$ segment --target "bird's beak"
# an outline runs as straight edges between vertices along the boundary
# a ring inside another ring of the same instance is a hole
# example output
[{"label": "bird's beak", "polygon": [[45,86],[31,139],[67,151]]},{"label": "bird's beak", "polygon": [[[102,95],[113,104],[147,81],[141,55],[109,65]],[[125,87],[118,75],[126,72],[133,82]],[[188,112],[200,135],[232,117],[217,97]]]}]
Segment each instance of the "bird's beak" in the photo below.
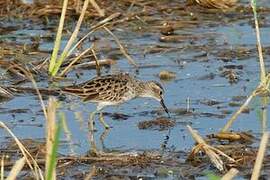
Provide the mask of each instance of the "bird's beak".
[{"label": "bird's beak", "polygon": [[170,115],[168,109],[165,104],[163,99],[161,99],[160,102],[161,105],[165,111],[168,115],[170,118]]}]

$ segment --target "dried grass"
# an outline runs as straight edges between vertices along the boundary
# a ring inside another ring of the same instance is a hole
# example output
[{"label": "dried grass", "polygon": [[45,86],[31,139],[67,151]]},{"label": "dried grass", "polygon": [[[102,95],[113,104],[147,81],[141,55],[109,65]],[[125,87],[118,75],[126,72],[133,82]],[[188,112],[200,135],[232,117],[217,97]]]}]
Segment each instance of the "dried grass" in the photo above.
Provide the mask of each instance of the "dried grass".
[{"label": "dried grass", "polygon": [[233,168],[232,168],[219,180],[232,180],[239,172],[237,169]]},{"label": "dried grass", "polygon": [[207,144],[199,134],[189,126],[187,126],[187,127],[189,131],[192,135],[193,139],[199,144],[195,146],[190,154],[188,159],[191,159],[197,152],[202,151],[206,153],[210,160],[216,168],[220,171],[224,171],[224,167],[225,165],[222,159],[221,160],[221,156],[226,158],[227,159],[231,162],[235,162],[236,161],[221,151]]},{"label": "dried grass", "polygon": [[7,178],[5,179],[8,180],[15,180],[17,176],[24,166],[25,164],[25,157],[22,157],[22,158],[16,161],[9,174]]},{"label": "dried grass", "polygon": [[251,180],[255,180],[259,179],[260,172],[262,165],[263,161],[267,146],[269,138],[269,132],[265,132],[262,137],[261,140],[259,151],[258,150],[257,156],[254,167],[253,172],[251,178]]},{"label": "dried grass", "polygon": [[[8,133],[14,140],[18,146],[26,161],[26,162],[31,170],[36,179],[44,179],[42,172],[38,164],[35,159],[34,159],[30,153],[24,146],[11,130],[6,126],[4,122],[0,121],[0,127],[4,128]],[[32,165],[33,163],[33,167]]]}]

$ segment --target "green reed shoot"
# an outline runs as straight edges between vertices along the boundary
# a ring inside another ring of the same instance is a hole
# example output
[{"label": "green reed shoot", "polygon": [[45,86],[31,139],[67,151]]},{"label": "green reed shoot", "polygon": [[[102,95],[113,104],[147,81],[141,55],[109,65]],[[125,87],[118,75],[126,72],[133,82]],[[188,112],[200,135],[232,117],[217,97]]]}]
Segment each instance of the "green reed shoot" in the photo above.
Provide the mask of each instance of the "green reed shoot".
[{"label": "green reed shoot", "polygon": [[61,44],[62,34],[64,24],[65,16],[67,8],[68,0],[64,0],[62,10],[59,24],[56,36],[56,40],[55,41],[52,55],[50,60],[49,69],[49,74],[52,75],[53,70],[54,70],[60,47]]},{"label": "green reed shoot", "polygon": [[64,114],[61,114],[61,118],[56,127],[56,129],[54,137],[55,137],[53,142],[51,154],[50,161],[48,163],[48,168],[46,174],[46,180],[53,180],[54,175],[52,174],[56,171],[55,170],[57,163],[57,153],[59,145],[61,132],[62,130],[63,125],[63,121],[65,120]]},{"label": "green reed shoot", "polygon": [[64,3],[62,11],[59,25],[56,40],[55,45],[50,63],[49,68],[49,74],[54,77],[58,72],[61,66],[65,59],[69,56],[71,52],[70,51],[71,47],[74,43],[76,40],[81,25],[89,3],[89,0],[85,0],[84,3],[81,13],[75,28],[72,34],[63,51],[59,58],[57,58],[58,53],[61,42],[61,39],[62,33],[64,22],[64,18],[67,6],[67,1],[69,0],[65,0]]}]

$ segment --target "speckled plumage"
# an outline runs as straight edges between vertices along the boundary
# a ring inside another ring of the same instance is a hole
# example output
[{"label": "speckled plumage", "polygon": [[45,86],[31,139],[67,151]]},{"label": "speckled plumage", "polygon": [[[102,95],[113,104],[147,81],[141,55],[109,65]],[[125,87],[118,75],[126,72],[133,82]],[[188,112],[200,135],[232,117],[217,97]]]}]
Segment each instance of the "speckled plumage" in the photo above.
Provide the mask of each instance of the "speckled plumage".
[{"label": "speckled plumage", "polygon": [[158,82],[152,81],[148,81],[146,82],[136,79],[132,76],[126,73],[119,73],[121,74],[107,75],[96,77],[90,80],[80,84],[72,86],[67,86],[62,88],[63,93],[68,93],[79,96],[85,101],[97,103],[97,111],[101,110],[104,107],[110,105],[117,105],[125,102],[137,97],[150,97],[160,101],[166,112],[168,111],[163,101],[163,93],[164,89],[162,87]]}]

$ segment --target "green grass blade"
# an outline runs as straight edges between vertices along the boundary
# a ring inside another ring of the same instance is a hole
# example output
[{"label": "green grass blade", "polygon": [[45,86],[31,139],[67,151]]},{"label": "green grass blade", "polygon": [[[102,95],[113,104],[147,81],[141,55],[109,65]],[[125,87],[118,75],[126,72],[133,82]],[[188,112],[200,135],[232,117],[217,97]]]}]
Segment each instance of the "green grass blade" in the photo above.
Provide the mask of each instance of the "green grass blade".
[{"label": "green grass blade", "polygon": [[89,0],[85,0],[82,8],[81,13],[75,28],[68,42],[63,51],[63,52],[60,57],[55,63],[50,72],[52,76],[55,76],[59,70],[63,62],[68,55],[69,51],[76,40],[77,36],[79,31],[87,9],[89,2]]},{"label": "green grass blade", "polygon": [[49,74],[52,74],[52,72],[56,63],[58,52],[60,48],[62,35],[62,31],[63,29],[65,17],[68,1],[69,0],[64,0],[62,11],[57,33],[55,42],[53,52],[50,60],[49,69]]},{"label": "green grass blade", "polygon": [[61,132],[63,124],[62,126],[62,124],[64,117],[65,119],[64,114],[61,114],[61,120],[59,121],[56,129],[54,141],[52,149],[51,156],[49,164],[49,166],[46,176],[46,180],[52,180],[53,176],[52,175],[57,163],[57,153],[59,145]]}]

